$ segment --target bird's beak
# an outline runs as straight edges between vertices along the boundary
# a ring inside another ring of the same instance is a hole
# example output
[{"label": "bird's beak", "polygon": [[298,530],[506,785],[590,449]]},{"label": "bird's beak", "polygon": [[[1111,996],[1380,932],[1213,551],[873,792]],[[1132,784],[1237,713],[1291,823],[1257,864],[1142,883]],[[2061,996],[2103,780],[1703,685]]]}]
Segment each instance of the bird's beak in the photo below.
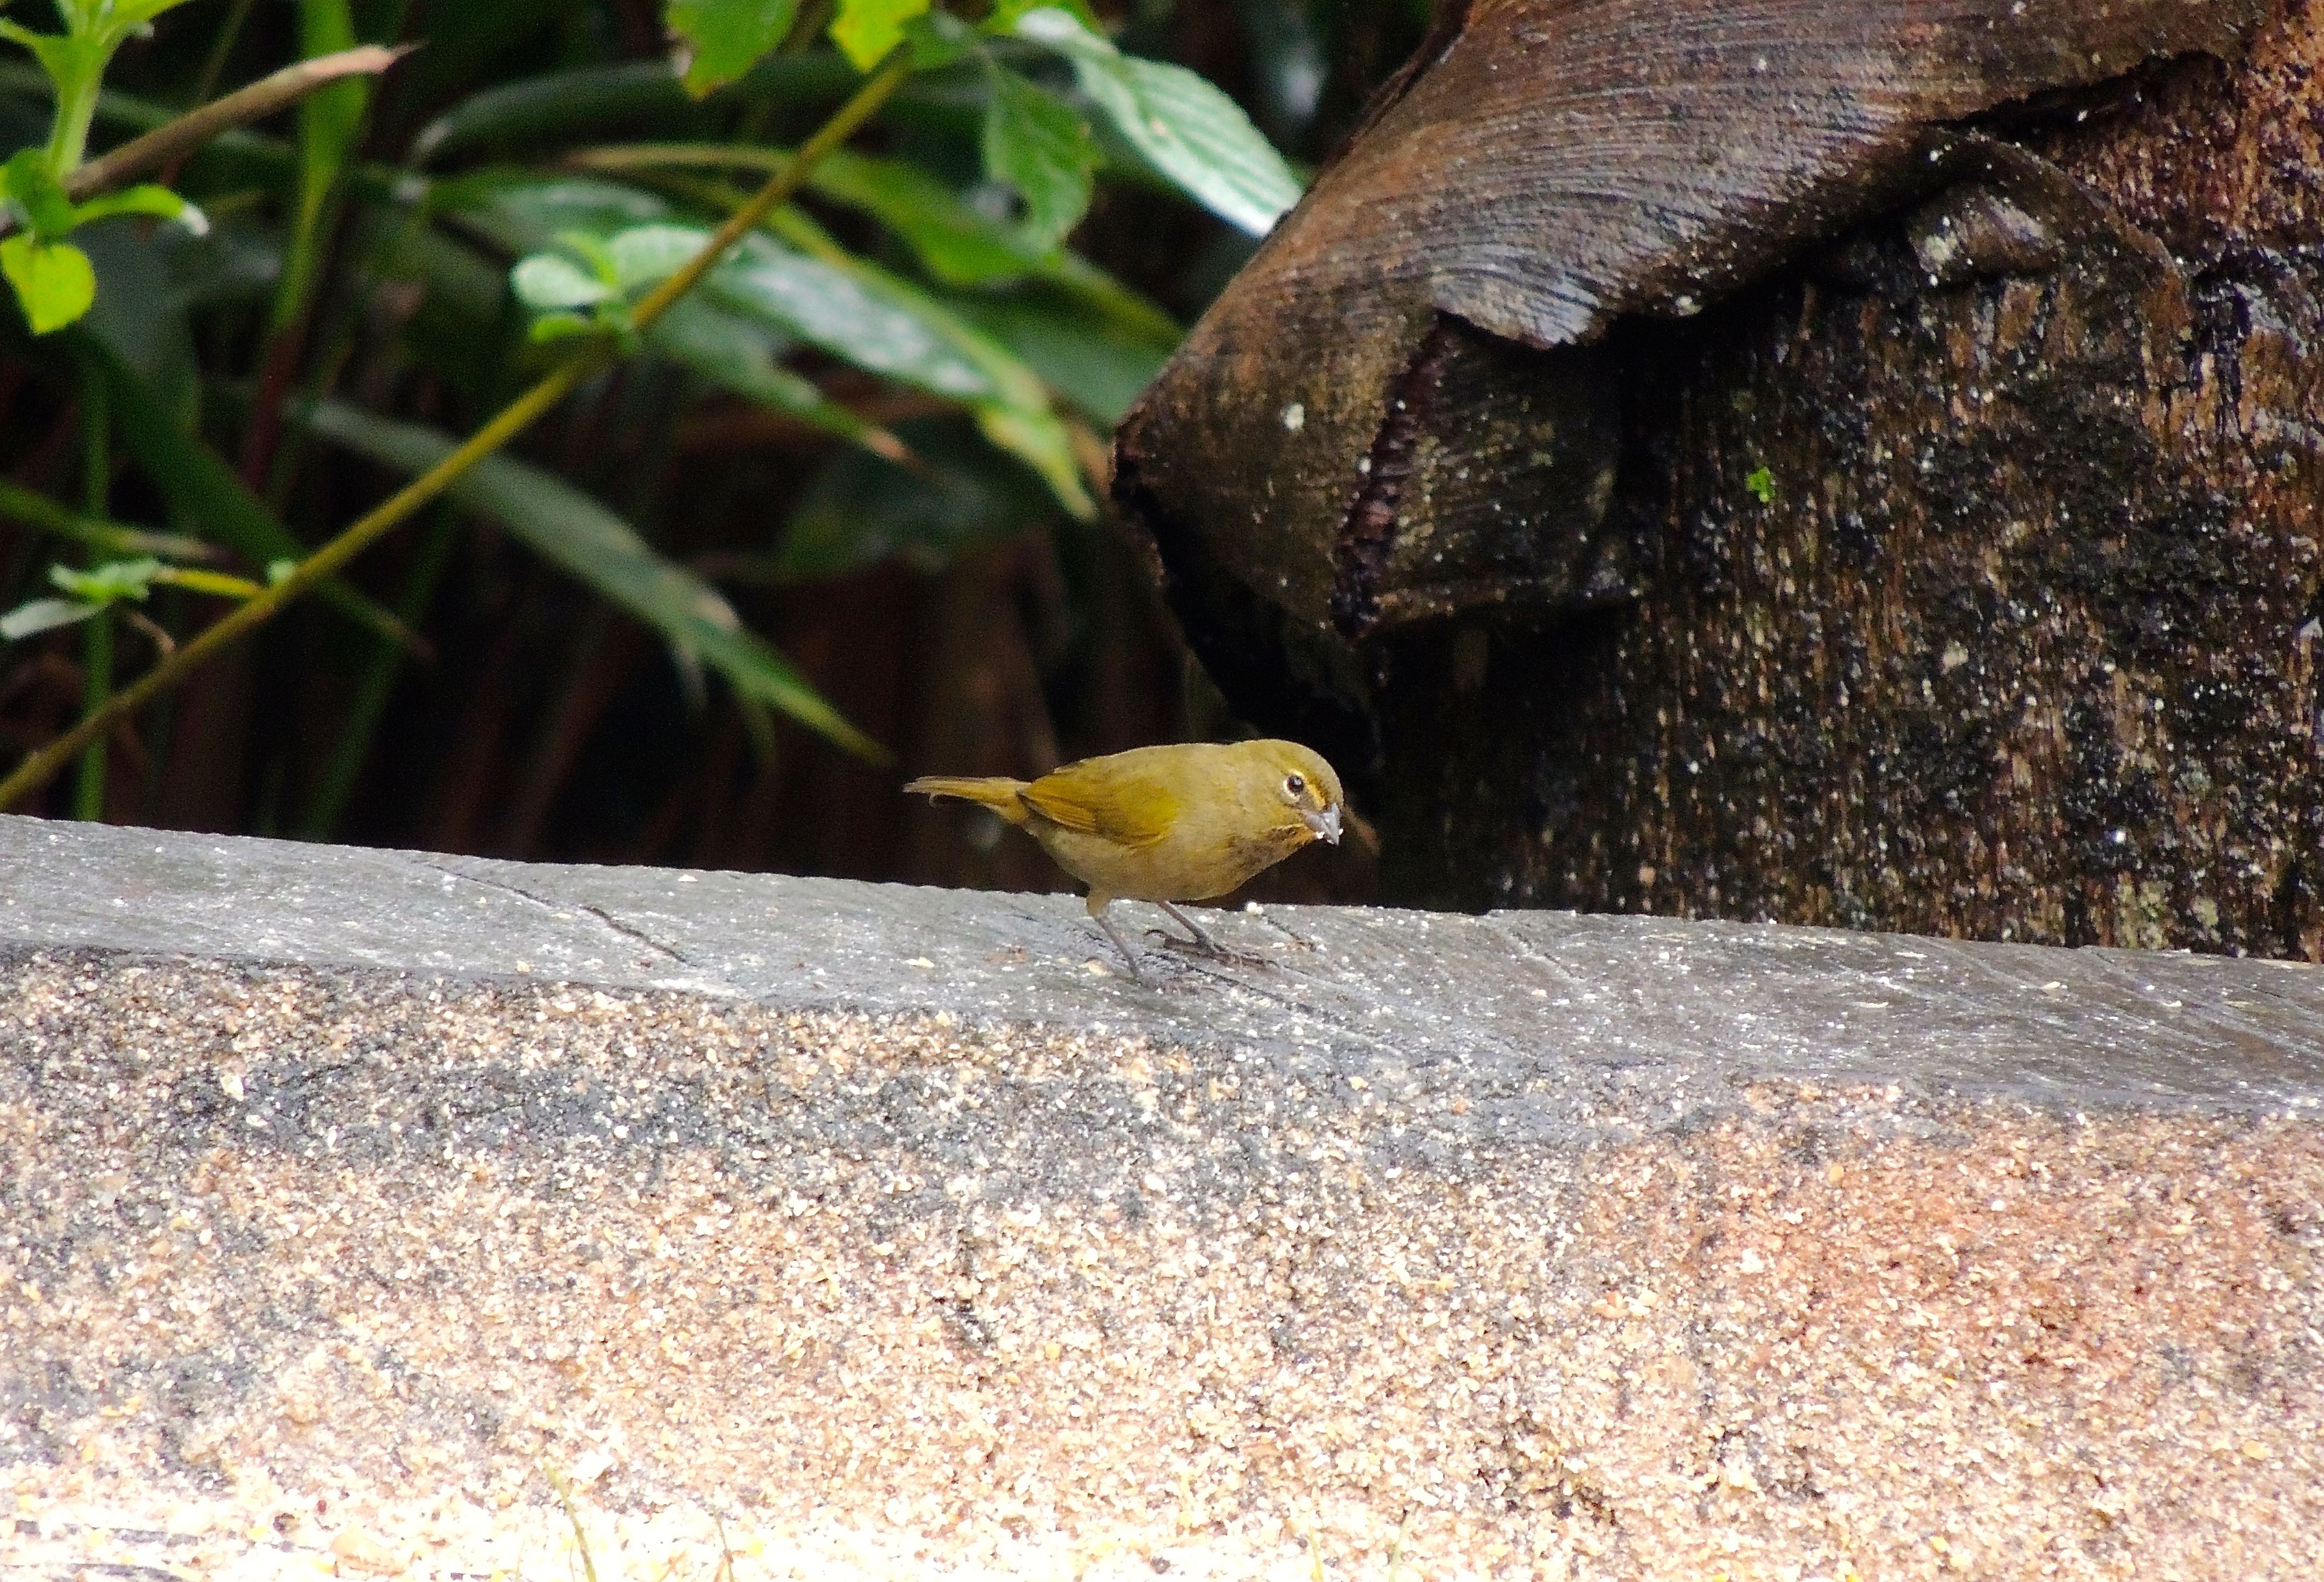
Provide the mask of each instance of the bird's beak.
[{"label": "bird's beak", "polygon": [[1303,811],[1300,816],[1318,838],[1337,846],[1342,837],[1342,816],[1340,807],[1333,805],[1316,811]]}]

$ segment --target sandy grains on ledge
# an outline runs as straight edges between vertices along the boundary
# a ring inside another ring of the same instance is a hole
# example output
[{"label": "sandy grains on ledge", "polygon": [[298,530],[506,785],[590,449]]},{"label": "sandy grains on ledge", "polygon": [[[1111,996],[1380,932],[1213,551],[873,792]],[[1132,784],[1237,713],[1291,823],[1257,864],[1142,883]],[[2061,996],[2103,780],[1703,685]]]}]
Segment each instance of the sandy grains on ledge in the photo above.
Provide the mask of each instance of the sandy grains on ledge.
[{"label": "sandy grains on ledge", "polygon": [[2061,1117],[1876,1088],[1748,1087],[1674,1129],[1657,1095],[1571,1143],[1499,1146],[1471,1123],[1494,1096],[1236,1050],[558,988],[483,986],[41,955],[0,972],[0,1477],[19,1550],[37,1565],[148,1564],[181,1575],[567,1574],[571,1533],[541,1469],[572,1479],[602,1577],[713,1576],[720,1513],[743,1575],[1291,1576],[1381,1575],[1392,1556],[1425,1575],[1582,1577],[2254,1576],[2324,1553],[2324,1151],[2312,1121],[2148,1115]]}]

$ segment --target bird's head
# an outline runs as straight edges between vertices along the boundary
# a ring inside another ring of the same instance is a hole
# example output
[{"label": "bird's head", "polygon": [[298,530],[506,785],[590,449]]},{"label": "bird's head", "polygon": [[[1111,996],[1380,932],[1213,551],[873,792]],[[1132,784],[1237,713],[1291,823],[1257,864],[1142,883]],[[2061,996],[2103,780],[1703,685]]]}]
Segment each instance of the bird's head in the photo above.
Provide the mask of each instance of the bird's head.
[{"label": "bird's head", "polygon": [[1314,837],[1337,845],[1342,834],[1343,793],[1338,776],[1328,762],[1307,747],[1288,741],[1270,740],[1252,743],[1272,778],[1272,791]]}]

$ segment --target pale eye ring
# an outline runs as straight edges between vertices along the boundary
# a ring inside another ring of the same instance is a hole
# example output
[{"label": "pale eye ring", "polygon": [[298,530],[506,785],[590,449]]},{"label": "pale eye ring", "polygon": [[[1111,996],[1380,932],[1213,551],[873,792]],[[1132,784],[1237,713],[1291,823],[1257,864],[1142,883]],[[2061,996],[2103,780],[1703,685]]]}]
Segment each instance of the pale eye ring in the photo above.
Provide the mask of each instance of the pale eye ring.
[{"label": "pale eye ring", "polygon": [[1284,782],[1284,788],[1286,793],[1295,797],[1302,795],[1306,788],[1306,782],[1301,774],[1294,772],[1287,775]]}]

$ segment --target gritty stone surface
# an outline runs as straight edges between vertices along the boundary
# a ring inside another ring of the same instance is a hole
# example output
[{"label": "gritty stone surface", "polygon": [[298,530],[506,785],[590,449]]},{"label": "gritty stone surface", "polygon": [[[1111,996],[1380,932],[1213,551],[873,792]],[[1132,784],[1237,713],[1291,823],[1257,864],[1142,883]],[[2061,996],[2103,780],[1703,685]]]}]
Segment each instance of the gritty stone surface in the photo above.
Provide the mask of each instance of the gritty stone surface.
[{"label": "gritty stone surface", "polygon": [[[1154,991],[1084,972],[1025,899],[835,888],[859,908],[867,939],[924,896],[930,959],[965,958],[957,918],[1033,925],[1022,959],[994,964],[973,1004],[945,1002],[946,972],[892,964],[896,1001],[867,1008],[729,988],[546,981],[171,955],[92,937],[0,947],[0,1559],[35,1577],[115,1567],[179,1577],[575,1575],[576,1521],[600,1576],[2123,1577],[2303,1575],[2324,1547],[2324,1019],[2315,974],[2097,953],[1991,952],[1921,941],[1545,919],[1561,995],[1527,976],[1551,969],[1507,943],[1496,972],[1464,930],[1526,920],[1430,920],[1443,969],[1381,984],[1395,1013],[1365,1027],[1332,996],[1342,944],[1430,959],[1419,919],[1284,914],[1314,948]],[[193,939],[198,918],[152,884],[136,929]],[[314,880],[388,854],[258,853]],[[723,985],[708,921],[687,938],[687,969]],[[108,910],[102,864],[77,870],[97,937]],[[1664,1020],[1609,1045],[1605,1002]],[[794,908],[792,882],[717,881]],[[1001,966],[1047,1014],[1009,1014]],[[1865,1010],[1879,972],[1903,1018]],[[247,897],[254,929],[289,882]]]},{"label": "gritty stone surface", "polygon": [[[1363,908],[1281,908],[1209,915],[1222,940],[1260,959],[1247,968],[1145,949],[1151,986],[1131,982],[1074,897],[994,894],[766,875],[549,865],[0,819],[0,947],[90,947],[272,963],[676,990],[788,1007],[955,1017],[1251,1049],[1296,1069],[1347,1072],[1391,1087],[1461,1088],[1474,1106],[1442,1134],[1494,1141],[1594,1135],[1601,1114],[1640,1106],[1648,1088],[1690,1114],[1729,1108],[1732,1086],[1774,1073],[1823,1081],[1893,1078],[2046,1105],[2310,1106],[2324,1098],[2324,973],[2297,966],[2157,952],[2052,949],[1820,930],[1550,912],[1448,915]],[[1124,929],[1164,921],[1158,911],[1123,905]]]}]

